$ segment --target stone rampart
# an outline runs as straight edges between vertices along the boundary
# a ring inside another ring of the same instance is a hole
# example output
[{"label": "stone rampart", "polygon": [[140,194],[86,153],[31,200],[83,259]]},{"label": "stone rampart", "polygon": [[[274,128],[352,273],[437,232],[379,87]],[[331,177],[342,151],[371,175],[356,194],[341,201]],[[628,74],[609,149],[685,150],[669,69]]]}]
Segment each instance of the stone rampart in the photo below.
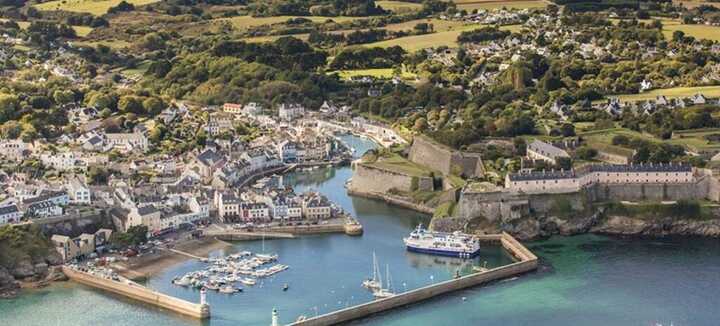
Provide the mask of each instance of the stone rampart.
[{"label": "stone rampart", "polygon": [[466,153],[455,150],[443,145],[435,143],[435,142],[422,136],[415,136],[409,154],[409,160],[413,162],[441,172],[446,175],[451,174],[460,174],[467,177],[474,177],[483,175],[484,170],[480,154],[476,153]]},{"label": "stone rampart", "polygon": [[415,176],[373,166],[368,164],[360,163],[356,163],[354,172],[349,187],[356,191],[365,192],[369,192],[385,193],[393,189],[407,192],[411,192],[416,190],[427,191],[434,191],[434,186],[433,177]]}]

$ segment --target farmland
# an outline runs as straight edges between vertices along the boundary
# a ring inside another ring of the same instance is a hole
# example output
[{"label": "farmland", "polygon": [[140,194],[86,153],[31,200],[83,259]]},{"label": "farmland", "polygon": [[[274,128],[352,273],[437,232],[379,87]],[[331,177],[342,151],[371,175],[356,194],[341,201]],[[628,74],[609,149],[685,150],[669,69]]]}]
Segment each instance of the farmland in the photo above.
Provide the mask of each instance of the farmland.
[{"label": "farmland", "polygon": [[418,3],[414,3],[398,1],[376,1],[376,4],[387,10],[390,10],[396,13],[405,13],[420,10],[422,7],[422,5]]},{"label": "farmland", "polygon": [[[109,8],[115,6],[123,0],[57,0],[34,5],[37,9],[50,11],[55,10],[60,10],[76,12],[84,12],[99,16],[105,14]],[[157,2],[159,0],[126,0],[136,6],[144,5]]]},{"label": "farmland", "polygon": [[[358,76],[370,76],[376,78],[388,79],[394,77],[394,69],[390,68],[380,68],[378,69],[371,69],[351,70],[347,70],[332,72],[330,73],[338,73],[341,79],[345,79],[346,80]],[[401,74],[401,78],[406,79],[413,79],[417,76],[412,73],[404,70]]]},{"label": "farmland", "polygon": [[680,87],[664,89],[657,89],[637,94],[631,94],[619,95],[617,96],[621,102],[631,102],[653,100],[658,96],[662,95],[668,98],[680,98],[689,97],[698,93],[701,93],[707,97],[716,97],[720,96],[720,86],[702,86],[698,87]]},{"label": "farmland", "polygon": [[523,0],[513,1],[497,1],[489,0],[491,1],[465,0],[454,1],[457,5],[458,9],[470,11],[475,10],[492,10],[504,8],[529,9],[536,8],[542,8],[546,7],[548,3],[544,1]]},{"label": "farmland", "polygon": [[[369,47],[375,46],[382,47],[400,46],[406,50],[411,52],[426,48],[443,46],[452,47],[457,47],[457,37],[464,31],[472,30],[483,26],[478,24],[476,25],[463,25],[453,29],[446,31],[429,34],[410,36],[373,43],[366,45]],[[516,25],[509,25],[507,26],[503,26],[500,28],[504,30],[517,31],[520,27]]]}]

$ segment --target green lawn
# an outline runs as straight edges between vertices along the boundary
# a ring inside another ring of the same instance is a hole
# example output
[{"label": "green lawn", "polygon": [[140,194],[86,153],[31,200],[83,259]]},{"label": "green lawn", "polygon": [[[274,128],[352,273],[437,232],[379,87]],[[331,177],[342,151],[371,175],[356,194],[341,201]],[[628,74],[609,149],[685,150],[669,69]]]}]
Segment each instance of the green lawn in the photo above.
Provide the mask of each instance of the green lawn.
[{"label": "green lawn", "polygon": [[[123,0],[57,0],[34,5],[34,6],[40,10],[52,11],[53,10],[60,10],[76,12],[84,12],[99,16],[105,14],[110,7],[114,7]],[[126,1],[136,6],[139,6],[157,2],[160,0],[128,0]]]}]

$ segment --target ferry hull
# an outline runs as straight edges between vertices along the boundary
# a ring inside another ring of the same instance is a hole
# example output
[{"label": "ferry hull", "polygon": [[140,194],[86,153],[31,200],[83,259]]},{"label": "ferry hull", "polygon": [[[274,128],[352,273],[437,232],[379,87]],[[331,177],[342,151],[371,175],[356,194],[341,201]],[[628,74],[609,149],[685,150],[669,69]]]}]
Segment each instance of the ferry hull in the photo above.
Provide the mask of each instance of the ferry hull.
[{"label": "ferry hull", "polygon": [[428,254],[445,256],[463,258],[471,258],[476,257],[479,253],[479,249],[473,252],[464,252],[444,250],[435,249],[427,248],[422,248],[410,246],[406,246],[407,250],[413,252]]}]

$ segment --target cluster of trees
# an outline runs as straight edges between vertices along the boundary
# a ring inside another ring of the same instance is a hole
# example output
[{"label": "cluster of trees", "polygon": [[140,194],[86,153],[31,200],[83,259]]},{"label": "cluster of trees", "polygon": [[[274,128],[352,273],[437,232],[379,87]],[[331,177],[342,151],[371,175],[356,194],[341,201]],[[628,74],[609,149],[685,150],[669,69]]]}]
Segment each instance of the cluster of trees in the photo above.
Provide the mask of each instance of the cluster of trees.
[{"label": "cluster of trees", "polygon": [[503,39],[511,35],[511,32],[498,29],[497,27],[491,26],[487,26],[489,27],[484,27],[470,31],[464,31],[457,37],[457,41],[461,43],[476,43],[497,40]]},{"label": "cluster of trees", "polygon": [[108,26],[109,24],[105,18],[96,16],[86,13],[73,13],[66,17],[65,21],[68,25],[81,26],[89,26],[94,28],[99,27]]},{"label": "cluster of trees", "polygon": [[120,12],[124,12],[135,11],[135,6],[131,3],[126,2],[128,1],[123,0],[115,6],[108,8],[108,14],[112,14]]},{"label": "cluster of trees", "polygon": [[623,135],[615,135],[612,140],[612,145],[628,147],[635,150],[635,154],[632,159],[636,163],[668,163],[684,156],[685,154],[685,149],[679,145],[673,145],[665,143],[656,143],[636,137],[630,137]]},{"label": "cluster of trees", "polygon": [[219,57],[231,56],[242,59],[247,62],[255,62],[281,69],[291,70],[312,71],[320,67],[325,66],[327,56],[325,52],[315,50],[308,44],[296,38],[290,37],[283,37],[273,42],[263,43],[248,43],[241,41],[223,41],[216,45],[212,50],[212,54]]},{"label": "cluster of trees", "polygon": [[115,246],[121,248],[131,246],[136,246],[146,242],[148,230],[147,226],[140,225],[138,226],[132,226],[128,228],[127,232],[114,232],[110,238],[110,242]]},{"label": "cluster of trees", "polygon": [[29,38],[32,43],[38,46],[46,48],[55,41],[61,38],[76,38],[76,31],[71,26],[64,24],[58,24],[46,21],[34,21],[28,26],[27,31],[29,34]]},{"label": "cluster of trees", "polygon": [[321,16],[355,16],[360,17],[386,14],[386,11],[376,4],[374,0],[315,0],[307,1],[285,0],[264,1],[258,0],[249,4],[248,7],[254,16],[266,16],[297,15],[304,16],[308,15]]},{"label": "cluster of trees", "polygon": [[401,64],[407,52],[399,46],[394,46],[388,48],[372,47],[374,48],[358,47],[347,47],[335,57],[328,67],[332,70],[365,69],[370,68],[389,68],[397,66]]}]

